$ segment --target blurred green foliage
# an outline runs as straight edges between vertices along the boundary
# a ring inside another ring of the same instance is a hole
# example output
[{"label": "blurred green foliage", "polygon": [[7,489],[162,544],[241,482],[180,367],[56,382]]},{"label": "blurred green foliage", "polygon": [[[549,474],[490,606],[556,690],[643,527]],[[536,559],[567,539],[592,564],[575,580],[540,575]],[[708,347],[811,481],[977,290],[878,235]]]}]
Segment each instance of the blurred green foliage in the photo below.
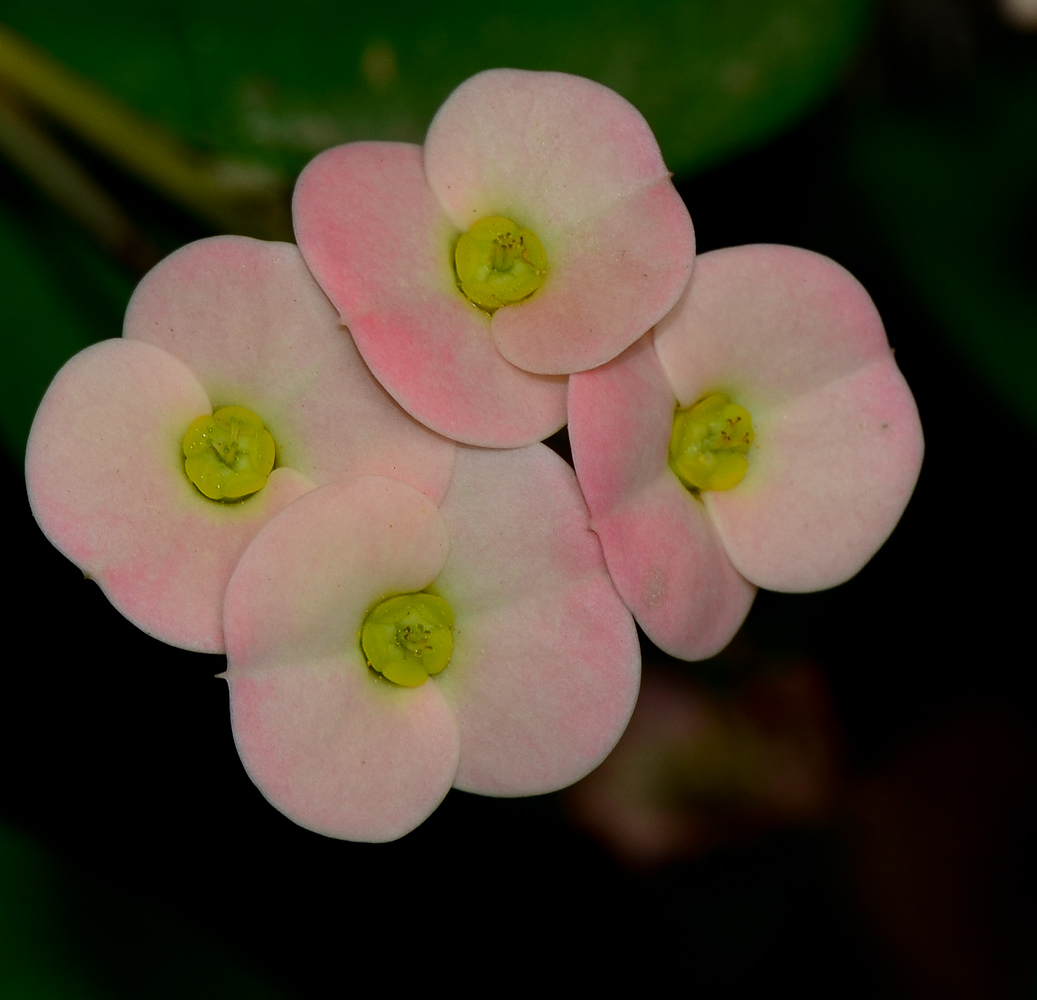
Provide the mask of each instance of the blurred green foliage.
[{"label": "blurred green foliage", "polygon": [[0,994],[7,1000],[117,1000],[143,997],[170,1000],[247,997],[251,1000],[283,1000],[286,995],[222,950],[219,941],[204,938],[195,930],[88,876],[81,876],[8,827],[0,823]]},{"label": "blurred green foliage", "polygon": [[[433,113],[451,90],[470,74],[494,66],[564,70],[599,80],[625,95],[643,112],[655,130],[670,168],[685,175],[779,131],[825,97],[848,65],[868,22],[873,0],[534,0],[516,7],[452,7],[407,1],[384,5],[298,0],[288,4],[257,0],[184,0],[156,6],[117,0],[90,3],[6,0],[2,16],[8,27],[147,118],[168,128],[197,150],[276,168],[290,179],[315,152],[337,143],[361,139],[421,141]],[[20,456],[36,405],[59,364],[87,343],[120,333],[119,319],[134,279],[98,252],[42,199],[29,207],[0,203],[0,252],[4,289],[0,309],[6,361],[0,372],[0,434],[13,455]]]},{"label": "blurred green foliage", "polygon": [[0,366],[0,432],[9,452],[20,461],[34,413],[51,378],[68,358],[92,342],[121,334],[122,315],[134,283],[112,260],[96,252],[86,238],[48,206],[31,204],[14,207],[0,197],[0,272],[3,276],[0,303],[0,334],[3,360]]},{"label": "blurred green foliage", "polygon": [[475,72],[497,66],[566,71],[596,79],[623,94],[643,112],[656,132],[670,168],[681,174],[774,132],[828,91],[858,44],[872,6],[871,0],[534,0],[519,5],[465,6],[400,0],[382,5],[309,0],[275,3],[265,0],[177,0],[176,4],[144,5],[128,0],[102,0],[89,4],[5,0],[4,21],[69,66],[200,147],[258,158],[294,171],[319,150],[337,143],[362,139],[421,141],[432,115],[452,89]]},{"label": "blurred green foliage", "polygon": [[853,128],[847,161],[852,178],[870,209],[872,221],[898,269],[977,373],[1033,429],[1037,429],[1037,242],[1037,61],[1025,58],[987,67],[954,94],[906,105],[880,103],[862,114]]}]

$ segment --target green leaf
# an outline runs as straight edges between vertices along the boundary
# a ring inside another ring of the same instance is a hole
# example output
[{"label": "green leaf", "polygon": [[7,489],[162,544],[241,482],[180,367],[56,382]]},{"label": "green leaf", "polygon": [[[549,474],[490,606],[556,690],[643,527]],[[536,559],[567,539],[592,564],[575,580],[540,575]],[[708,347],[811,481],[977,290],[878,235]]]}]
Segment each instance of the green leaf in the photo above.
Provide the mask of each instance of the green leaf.
[{"label": "green leaf", "polygon": [[435,110],[455,85],[474,73],[494,66],[562,70],[597,79],[628,97],[646,116],[658,135],[670,169],[682,174],[774,133],[818,100],[834,85],[860,40],[873,0],[555,0],[530,0],[520,5],[448,6],[405,0],[392,4],[348,5],[330,1],[186,0],[156,8],[125,0],[102,0],[86,5],[70,0],[40,6],[32,0],[6,0],[5,22],[75,70],[202,147],[241,154],[294,170],[323,147],[359,139],[393,139],[420,142]]},{"label": "green leaf", "polygon": [[1037,258],[1033,236],[1037,223],[1037,131],[1034,127],[1034,110],[1037,106],[1037,73],[1031,61],[1015,69],[993,68],[967,93],[938,107],[873,108],[855,123],[846,155],[853,179],[866,198],[888,253],[975,370],[1032,426],[1037,428]]},{"label": "green leaf", "polygon": [[93,341],[121,335],[123,313],[133,284],[111,261],[96,252],[89,242],[64,219],[29,197],[18,211],[0,199],[0,271],[3,275],[3,294],[0,298],[0,335],[4,360],[0,366],[0,436],[11,454],[20,460],[36,408],[55,373],[66,360]]}]

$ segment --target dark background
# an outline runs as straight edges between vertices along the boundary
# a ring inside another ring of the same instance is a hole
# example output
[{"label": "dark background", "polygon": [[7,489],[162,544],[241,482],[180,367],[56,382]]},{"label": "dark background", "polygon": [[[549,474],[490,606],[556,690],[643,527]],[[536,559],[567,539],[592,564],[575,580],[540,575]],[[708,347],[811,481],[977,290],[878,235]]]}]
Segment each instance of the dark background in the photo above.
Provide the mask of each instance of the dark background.
[{"label": "dark background", "polygon": [[[739,640],[768,656],[806,656],[820,671],[836,723],[829,748],[838,777],[825,813],[808,824],[767,823],[720,838],[695,856],[644,871],[628,867],[572,822],[564,795],[499,801],[454,792],[421,828],[390,846],[341,843],[299,829],[265,802],[240,767],[231,737],[221,659],[165,648],[127,624],[38,531],[27,508],[20,461],[4,455],[4,513],[13,549],[5,619],[9,636],[0,706],[1,815],[12,859],[0,887],[10,905],[0,924],[0,970],[19,996],[226,996],[311,998],[358,989],[373,968],[380,984],[482,991],[515,981],[676,987],[707,998],[794,989],[801,997],[995,998],[1037,995],[1033,940],[1035,747],[1031,690],[1035,533],[1026,478],[1037,457],[1030,418],[958,343],[902,255],[895,214],[861,178],[859,145],[876,115],[947,124],[950,135],[985,115],[978,93],[989,76],[1034,73],[1035,37],[1011,30],[988,3],[885,3],[837,92],[782,136],[690,178],[676,178],[695,223],[699,251],[748,242],[788,242],[830,255],[852,271],[873,295],[921,413],[928,449],[916,493],[890,541],[855,580],[817,596],[760,594]],[[1037,183],[1021,189],[1002,244],[1037,287]],[[206,233],[130,190],[167,229],[173,245]],[[737,683],[710,665],[672,665],[707,691]],[[0,182],[30,212],[39,197],[15,172],[0,167]],[[983,250],[963,229],[958,250],[964,259]],[[961,188],[955,212],[988,193]]]}]

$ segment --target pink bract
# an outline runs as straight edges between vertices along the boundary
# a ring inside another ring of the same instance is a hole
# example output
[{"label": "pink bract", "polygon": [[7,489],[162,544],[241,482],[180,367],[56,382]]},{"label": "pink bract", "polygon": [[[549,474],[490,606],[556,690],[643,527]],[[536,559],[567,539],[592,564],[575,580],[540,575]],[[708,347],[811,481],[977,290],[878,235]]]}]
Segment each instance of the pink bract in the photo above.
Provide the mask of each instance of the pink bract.
[{"label": "pink bract", "polygon": [[[562,74],[493,69],[469,79],[448,98],[432,122],[424,147],[392,143],[356,143],[328,150],[309,164],[299,179],[294,198],[295,233],[307,263],[351,330],[368,365],[402,406],[433,429],[466,443],[497,447],[519,446],[544,438],[565,424],[565,374],[602,365],[635,341],[672,307],[687,282],[694,256],[694,231],[646,121],[625,99],[595,82]],[[536,232],[547,253],[548,279],[528,300],[487,313],[472,305],[459,290],[452,256],[459,236],[478,220],[496,214]]]},{"label": "pink bract", "polygon": [[[311,277],[295,246],[220,236],[189,245],[167,258],[143,279],[128,306],[123,338],[99,343],[73,357],[57,375],[40,406],[29,439],[25,474],[33,512],[46,536],[104,590],[114,605],[140,628],[171,644],[208,653],[223,650],[222,595],[239,557],[260,527],[276,512],[315,486],[361,472],[397,477],[439,501],[449,483],[456,446],[418,425],[393,403],[365,368],[334,310]],[[242,503],[218,504],[203,497],[185,475],[181,448],[184,433],[195,418],[223,405],[242,405],[259,414],[277,442],[277,465],[261,491]]]},{"label": "pink bract", "polygon": [[[453,786],[480,794],[512,796],[549,792],[577,780],[598,764],[614,745],[630,716],[638,689],[640,657],[633,621],[613,588],[574,476],[559,458],[541,445],[513,451],[460,450],[451,487],[438,509],[428,498],[393,480],[371,476],[316,489],[272,519],[249,546],[228,588],[225,622],[234,735],[245,768],[268,800],[295,822],[325,835],[355,840],[386,842],[420,825]],[[415,688],[398,687],[367,668],[358,637],[366,611],[386,596],[422,590],[432,585],[454,610],[454,649],[446,670]]]},{"label": "pink bract", "polygon": [[[665,651],[690,660],[713,655],[731,638],[746,614],[758,586],[781,591],[812,591],[837,585],[855,575],[892,532],[913,490],[922,461],[923,439],[914,399],[894,361],[879,315],[864,289],[847,271],[823,256],[791,247],[759,245],[726,249],[701,255],[682,301],[646,338],[607,366],[571,378],[569,430],[577,473],[617,587],[647,635]],[[688,407],[711,392],[722,392],[751,413],[755,435],[746,476],[735,488],[691,496],[669,468],[667,456],[675,405]]]}]

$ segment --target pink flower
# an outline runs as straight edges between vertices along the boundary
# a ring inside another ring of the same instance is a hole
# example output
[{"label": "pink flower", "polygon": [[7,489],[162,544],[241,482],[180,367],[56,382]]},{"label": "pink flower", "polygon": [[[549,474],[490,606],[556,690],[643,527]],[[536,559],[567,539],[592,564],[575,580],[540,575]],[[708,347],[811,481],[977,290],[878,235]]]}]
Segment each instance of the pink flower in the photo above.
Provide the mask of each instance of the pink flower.
[{"label": "pink flower", "polygon": [[[299,178],[294,204],[296,235],[306,262],[342,315],[372,371],[406,410],[437,431],[464,442],[499,447],[522,445],[545,437],[565,424],[565,374],[605,364],[637,339],[674,305],[690,275],[694,251],[693,229],[646,122],[628,102],[600,84],[565,74],[493,69],[469,79],[449,97],[430,126],[425,147],[393,143],[356,143],[331,149],[314,159]],[[455,254],[461,240],[474,235],[481,220],[497,228],[477,245],[501,257],[496,263],[471,264],[494,280],[521,271],[533,284],[519,283],[513,299],[474,303],[458,285],[464,282]]]},{"label": "pink flower", "polygon": [[[919,472],[924,444],[914,399],[896,365],[874,304],[854,278],[831,260],[798,248],[760,245],[726,249],[699,256],[690,284],[676,308],[644,339],[606,367],[571,378],[569,428],[576,471],[617,588],[649,637],[668,653],[690,659],[710,656],[728,642],[749,609],[757,586],[800,593],[834,586],[852,577],[887,538],[906,506]],[[744,479],[731,488],[688,491],[667,462],[676,405],[685,408],[716,392],[749,411],[753,432]]]},{"label": "pink flower", "polygon": [[[615,744],[631,713],[637,692],[640,659],[634,625],[611,583],[572,471],[546,447],[535,445],[514,452],[460,448],[451,486],[439,507],[406,484],[374,476],[316,489],[273,518],[248,547],[231,581],[226,602],[228,673],[235,740],[248,773],[271,803],[295,822],[328,836],[367,841],[391,841],[422,823],[452,786],[487,795],[513,796],[546,792],[567,785],[594,768]],[[370,609],[391,595],[414,594],[430,588],[453,608],[452,652],[446,667],[415,687],[397,686],[371,670],[360,636]]]},{"label": "pink flower", "polygon": [[[223,592],[239,557],[261,526],[274,514],[317,485],[360,472],[398,477],[439,501],[450,478],[455,446],[420,427],[398,408],[371,377],[294,246],[221,236],[191,244],[166,259],[144,278],[128,306],[123,339],[100,342],[77,355],[57,374],[36,415],[27,450],[26,477],[32,510],[46,536],[104,590],[114,605],[135,624],[166,642],[194,650],[221,652]],[[227,405],[247,407],[261,417],[276,444],[276,463],[264,487],[242,502],[226,503],[204,497],[185,472],[183,438],[194,420]]]}]

